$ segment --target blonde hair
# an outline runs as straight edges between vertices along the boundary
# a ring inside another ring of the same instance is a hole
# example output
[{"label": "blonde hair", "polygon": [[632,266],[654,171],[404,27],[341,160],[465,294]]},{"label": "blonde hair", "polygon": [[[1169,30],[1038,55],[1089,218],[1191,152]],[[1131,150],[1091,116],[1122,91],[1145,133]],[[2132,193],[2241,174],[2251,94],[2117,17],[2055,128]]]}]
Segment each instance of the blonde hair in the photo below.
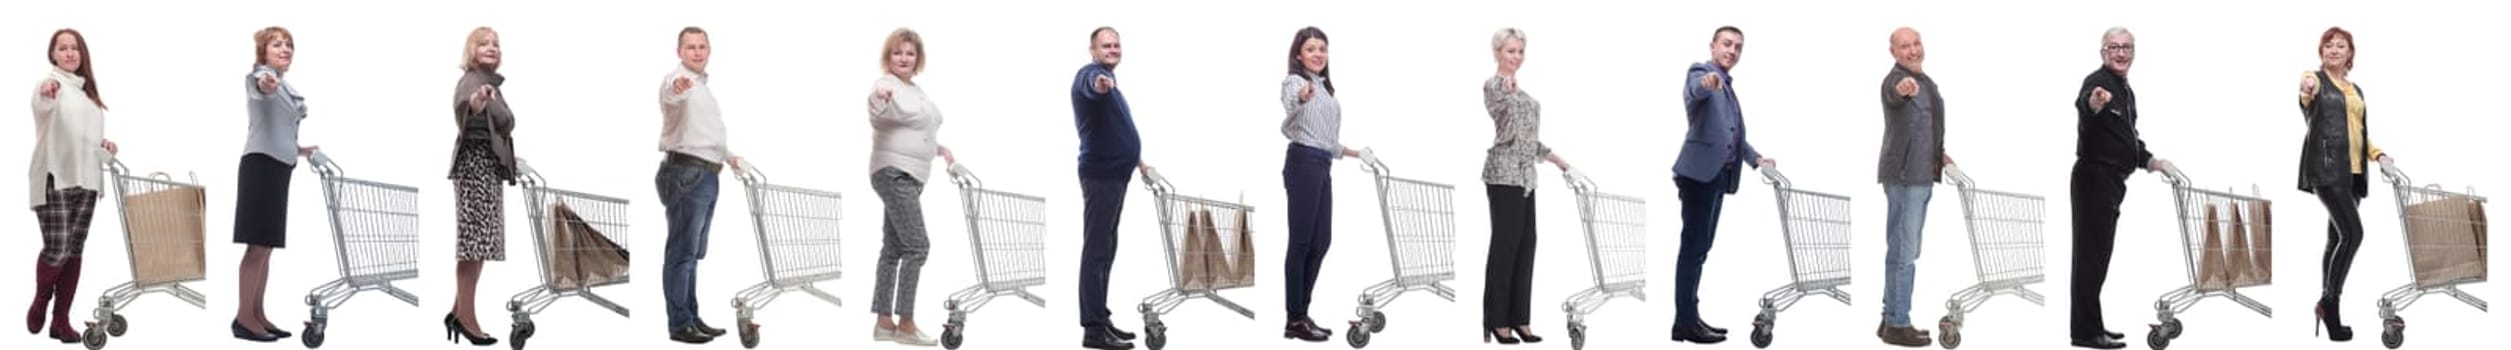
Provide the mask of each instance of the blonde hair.
[{"label": "blonde hair", "polygon": [[459,67],[465,71],[484,68],[486,70],[494,71],[498,65],[492,65],[481,67],[477,60],[477,49],[481,46],[481,41],[488,36],[498,34],[492,27],[482,26],[472,30],[464,42],[462,55],[462,61]]},{"label": "blonde hair", "polygon": [[270,43],[284,38],[290,41],[290,47],[293,48],[293,35],[287,29],[277,26],[271,26],[258,31],[254,33],[255,43],[255,66],[258,67],[268,64],[268,47]]},{"label": "blonde hair", "polygon": [[918,33],[910,29],[900,28],[893,31],[886,39],[880,54],[880,65],[886,74],[891,53],[897,50],[902,45],[914,45],[918,53],[912,73],[919,73],[923,70],[929,57],[924,41]]},{"label": "blonde hair", "polygon": [[1506,43],[1510,40],[1516,40],[1522,42],[1526,39],[1523,31],[1519,29],[1511,27],[1501,29],[1492,35],[1491,46],[1493,51],[1501,50]]}]

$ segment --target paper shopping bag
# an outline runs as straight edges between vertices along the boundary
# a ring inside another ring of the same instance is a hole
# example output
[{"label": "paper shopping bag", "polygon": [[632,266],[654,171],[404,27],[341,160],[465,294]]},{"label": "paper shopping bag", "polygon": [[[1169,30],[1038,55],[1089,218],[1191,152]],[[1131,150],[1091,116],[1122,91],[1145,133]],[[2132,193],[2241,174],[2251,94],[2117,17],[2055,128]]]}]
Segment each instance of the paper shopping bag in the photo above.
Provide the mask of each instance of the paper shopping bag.
[{"label": "paper shopping bag", "polygon": [[2209,204],[2204,207],[2203,218],[2203,237],[2201,247],[2197,252],[2199,263],[2197,286],[2202,290],[2222,289],[2229,285],[2226,271],[2225,250],[2220,228],[2222,223],[2218,218],[2216,205]]},{"label": "paper shopping bag", "polygon": [[2252,255],[2254,259],[2255,273],[2260,284],[2272,283],[2273,268],[2272,250],[2273,225],[2271,210],[2271,201],[2261,199],[2252,202],[2251,216],[2255,224],[2251,229]]},{"label": "paper shopping bag", "polygon": [[2226,274],[2233,286],[2249,286],[2257,282],[2257,277],[2253,272],[2255,262],[2251,253],[2254,248],[2249,237],[2249,222],[2243,220],[2244,216],[2240,211],[2242,207],[2238,205],[2225,206],[2225,212],[2230,217],[2226,220],[2229,228],[2226,240]]},{"label": "paper shopping bag", "polygon": [[176,186],[167,189],[124,196],[121,214],[126,223],[127,245],[131,253],[135,285],[201,280],[205,277],[204,233],[205,229],[205,190],[199,187],[187,186]]},{"label": "paper shopping bag", "polygon": [[1249,224],[1249,212],[1244,210],[1234,212],[1237,214],[1234,227],[1237,231],[1237,242],[1234,266],[1236,274],[1235,278],[1240,286],[1251,286],[1255,284],[1256,255],[1252,238],[1253,232],[1252,228]]},{"label": "paper shopping bag", "polygon": [[1202,209],[1198,208],[1187,212],[1184,230],[1183,252],[1178,255],[1179,263],[1179,288],[1186,290],[1205,290],[1210,288],[1211,278],[1208,255],[1218,249],[1207,245],[1209,241],[1202,238],[1210,234]]},{"label": "paper shopping bag", "polygon": [[2470,210],[2474,202],[2466,197],[2448,196],[2429,201],[2408,205],[2406,215],[2409,247],[2418,285],[2426,287],[2481,278],[2485,272],[2480,253],[2482,249],[2477,242],[2473,217]]}]

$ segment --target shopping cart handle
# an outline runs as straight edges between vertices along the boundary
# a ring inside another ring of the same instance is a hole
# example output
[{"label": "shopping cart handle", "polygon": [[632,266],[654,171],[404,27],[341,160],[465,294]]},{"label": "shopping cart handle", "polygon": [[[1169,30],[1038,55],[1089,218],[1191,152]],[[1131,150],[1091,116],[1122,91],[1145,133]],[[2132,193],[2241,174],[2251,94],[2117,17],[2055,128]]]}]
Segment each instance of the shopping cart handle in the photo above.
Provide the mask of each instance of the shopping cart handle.
[{"label": "shopping cart handle", "polygon": [[1953,164],[1944,164],[1942,167],[1941,175],[1946,183],[1954,185],[1959,188],[1971,188],[1975,183],[1971,178],[1957,166]]},{"label": "shopping cart handle", "polygon": [[1765,184],[1773,184],[1783,188],[1792,187],[1792,183],[1774,167],[1758,167],[1759,171],[1763,176]]},{"label": "shopping cart handle", "polygon": [[2166,167],[2164,173],[2164,182],[2180,186],[2191,186],[2191,182],[2185,174],[2176,166]]},{"label": "shopping cart handle", "polygon": [[2384,177],[2396,184],[2411,187],[2413,184],[2410,177],[2400,169],[2392,164],[2382,163],[2381,168]]},{"label": "shopping cart handle", "polygon": [[1384,175],[1391,174],[1391,170],[1371,152],[1363,153],[1361,158],[1363,170],[1378,175]]},{"label": "shopping cart handle", "polygon": [[1147,168],[1141,171],[1144,176],[1146,188],[1154,192],[1161,193],[1168,193],[1172,191],[1174,187],[1154,168]]},{"label": "shopping cart handle", "polygon": [[1576,193],[1590,193],[1594,192],[1597,186],[1589,177],[1582,173],[1573,170],[1562,172],[1562,176],[1565,183]]},{"label": "shopping cart handle", "polygon": [[971,171],[961,163],[951,163],[948,169],[948,172],[954,183],[963,188],[977,188],[982,187],[982,181]]},{"label": "shopping cart handle", "polygon": [[736,177],[747,185],[765,184],[768,179],[755,163],[745,160],[743,160],[738,167],[734,167]]}]

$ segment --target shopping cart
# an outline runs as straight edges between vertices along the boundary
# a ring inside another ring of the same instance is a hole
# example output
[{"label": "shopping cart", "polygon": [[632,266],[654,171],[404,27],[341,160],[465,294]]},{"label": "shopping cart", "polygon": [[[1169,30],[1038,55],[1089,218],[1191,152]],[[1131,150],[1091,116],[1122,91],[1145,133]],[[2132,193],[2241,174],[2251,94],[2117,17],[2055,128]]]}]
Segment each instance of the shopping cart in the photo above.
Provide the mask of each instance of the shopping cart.
[{"label": "shopping cart", "polygon": [[1764,293],[1759,304],[1760,310],[1754,319],[1751,340],[1756,348],[1765,348],[1772,342],[1776,316],[1807,296],[1827,296],[1846,305],[1851,303],[1849,293],[1838,288],[1850,284],[1850,226],[1851,210],[1849,197],[1796,189],[1789,180],[1773,167],[1760,167],[1765,182],[1771,184],[1775,190],[1793,282]]},{"label": "shopping cart", "polygon": [[[1160,226],[1173,287],[1144,298],[1138,308],[1144,318],[1144,343],[1151,350],[1163,349],[1167,343],[1166,326],[1160,319],[1160,315],[1168,313],[1189,300],[1206,299],[1252,320],[1253,312],[1216,293],[1224,290],[1251,287],[1253,282],[1218,285],[1191,281],[1187,273],[1188,261],[1218,258],[1225,261],[1236,261],[1240,254],[1235,253],[1242,236],[1250,233],[1237,220],[1215,220],[1211,222],[1196,220],[1197,213],[1208,211],[1211,218],[1237,218],[1252,214],[1254,208],[1242,203],[1233,203],[1178,194],[1166,179],[1154,171],[1145,173],[1145,186],[1155,195]],[[1207,245],[1191,244],[1199,222],[1217,238],[1221,245]],[[1189,249],[1190,246],[1201,246],[1206,249]]]},{"label": "shopping cart", "polygon": [[[133,280],[113,286],[101,293],[92,319],[83,335],[83,345],[90,350],[103,349],[109,337],[124,336],[129,324],[119,311],[141,296],[157,293],[168,294],[198,308],[205,308],[205,296],[183,284],[205,280],[205,254],[202,235],[205,222],[205,189],[195,177],[190,183],[173,181],[169,175],[161,172],[143,176],[131,174],[126,166],[117,159],[108,158],[106,170],[115,181],[114,196],[126,238],[126,252],[129,256]],[[134,198],[143,202],[134,206]]]},{"label": "shopping cart", "polygon": [[956,349],[963,345],[967,314],[975,312],[997,297],[1015,297],[1043,308],[1046,300],[1028,291],[1028,287],[1040,286],[1046,283],[1044,253],[1047,232],[1045,198],[986,188],[981,180],[965,167],[955,164],[949,168],[953,183],[959,187],[969,235],[969,240],[979,283],[951,294],[945,306],[950,312],[940,340],[945,348]]},{"label": "shopping cart", "polygon": [[1980,282],[1957,292],[1947,301],[1947,315],[1940,320],[1937,340],[1944,349],[1958,348],[1962,339],[1960,333],[1967,313],[1974,311],[1991,298],[2010,294],[2037,305],[2045,305],[2043,296],[2028,287],[2044,281],[2043,231],[2045,198],[2040,196],[1982,189],[1956,166],[1948,164],[1943,167],[1943,177],[1957,188],[1961,196],[1966,227],[1969,232],[1975,270]]},{"label": "shopping cart", "polygon": [[[593,292],[594,288],[628,283],[630,275],[623,271],[614,278],[598,282],[563,280],[561,275],[551,273],[552,267],[562,258],[551,255],[575,256],[584,252],[616,250],[624,252],[628,249],[628,201],[624,199],[547,187],[547,181],[526,162],[518,161],[520,183],[524,190],[534,233],[534,243],[542,284],[512,296],[506,306],[514,319],[508,343],[516,350],[523,349],[527,340],[538,331],[530,316],[544,310],[558,300],[569,297],[580,297],[623,317],[629,316],[628,309]],[[590,227],[616,247],[604,246],[598,242],[569,239],[567,244],[554,244],[553,237],[563,233],[551,231],[553,224]],[[549,206],[563,204],[577,216],[571,220],[554,216]]]},{"label": "shopping cart", "polygon": [[1563,176],[1577,197],[1580,216],[1586,239],[1595,285],[1570,296],[1562,305],[1568,319],[1567,331],[1574,349],[1583,349],[1586,338],[1585,316],[1598,310],[1611,300],[1624,297],[1645,301],[1647,250],[1646,210],[1644,198],[1601,192],[1590,179],[1570,173]]},{"label": "shopping cart", "polygon": [[[2481,206],[2487,199],[2468,192],[2450,192],[2435,184],[2417,188],[2405,173],[2392,165],[2383,164],[2383,174],[2393,183],[2407,240],[2409,266],[2416,281],[2384,293],[2379,303],[2383,324],[2382,343],[2388,348],[2395,349],[2403,344],[2405,323],[2397,313],[2411,305],[2423,296],[2431,294],[2445,294],[2485,312],[2488,307],[2487,302],[2458,288],[2462,285],[2483,282],[2487,279],[2485,270],[2488,249],[2485,242],[2486,219],[2479,213],[2459,210],[2447,211],[2418,210],[2418,205],[2435,205],[2449,209],[2481,210]],[[2474,273],[2417,268],[2428,261],[2474,267]],[[2418,233],[2446,234],[2446,237],[2433,237]]]},{"label": "shopping cart", "polygon": [[[2272,309],[2240,292],[2240,288],[2263,286],[2270,283],[2269,279],[2227,278],[2223,281],[2210,280],[2205,265],[2209,261],[2222,261],[2233,257],[2246,258],[2270,248],[2239,244],[2229,244],[2209,248],[2209,241],[2219,239],[2216,231],[2227,226],[2232,228],[2225,237],[2238,237],[2252,229],[2264,230],[2272,227],[2266,218],[2270,201],[2255,195],[2245,195],[2199,188],[2175,167],[2165,171],[2165,181],[2172,185],[2177,209],[2177,224],[2182,232],[2183,246],[2181,250],[2187,263],[2188,286],[2179,287],[2161,296],[2155,304],[2160,324],[2152,326],[2147,338],[2149,346],[2156,350],[2164,349],[2185,330],[2177,314],[2184,313],[2198,302],[2211,297],[2226,298],[2264,316],[2272,318]],[[2222,216],[2215,214],[2218,207],[2236,215]],[[2252,260],[2254,264],[2267,264],[2266,260]]]},{"label": "shopping cart", "polygon": [[841,276],[840,194],[834,192],[772,184],[754,162],[744,162],[734,173],[746,189],[748,208],[757,237],[762,270],[765,280],[737,292],[732,302],[737,314],[737,323],[741,344],[746,348],[755,348],[760,341],[759,326],[754,320],[755,313],[789,291],[806,293],[834,305],[842,305],[840,299],[816,287],[814,283],[836,279]]},{"label": "shopping cart", "polygon": [[300,339],[307,348],[319,348],[325,340],[329,311],[338,308],[358,293],[369,291],[381,292],[415,307],[419,305],[417,297],[391,283],[418,277],[419,231],[420,227],[419,190],[415,187],[347,177],[344,169],[319,150],[310,157],[316,174],[320,176],[341,277],[314,288],[305,298],[311,314]]},{"label": "shopping cart", "polygon": [[1362,319],[1352,322],[1345,339],[1354,348],[1366,347],[1372,334],[1383,330],[1388,320],[1380,310],[1407,292],[1425,291],[1451,302],[1455,301],[1455,290],[1443,283],[1454,279],[1455,212],[1452,201],[1454,188],[1450,185],[1392,176],[1391,170],[1373,155],[1363,155],[1363,167],[1373,175],[1378,192],[1383,225],[1387,233],[1390,256],[1394,277],[1366,288],[1360,296],[1355,314]]}]

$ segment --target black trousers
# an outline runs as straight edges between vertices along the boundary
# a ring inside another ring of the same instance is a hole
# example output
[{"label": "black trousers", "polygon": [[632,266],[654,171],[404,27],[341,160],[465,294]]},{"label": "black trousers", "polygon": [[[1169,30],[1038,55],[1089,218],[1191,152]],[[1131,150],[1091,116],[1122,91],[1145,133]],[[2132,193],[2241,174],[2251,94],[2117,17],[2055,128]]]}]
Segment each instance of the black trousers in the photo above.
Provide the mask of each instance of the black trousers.
[{"label": "black trousers", "polygon": [[[2313,192],[2327,210],[2329,219],[2327,233],[2328,237],[2322,260],[2323,278],[2321,296],[2322,302],[2333,305],[2342,292],[2350,268],[2364,238],[2364,229],[2359,211],[2359,204],[2365,194],[2354,191],[2359,188],[2366,188],[2367,177],[2363,174],[2354,174],[2352,184],[2317,188]],[[2328,310],[2330,315],[2336,315],[2335,310]]]},{"label": "black trousers", "polygon": [[1082,179],[1084,227],[1078,286],[1080,299],[1077,309],[1080,323],[1085,330],[1085,335],[1093,336],[1105,333],[1106,329],[1112,326],[1112,312],[1106,305],[1111,272],[1117,252],[1119,238],[1118,227],[1130,178],[1128,173],[1126,178],[1110,179]]},{"label": "black trousers", "polygon": [[2070,289],[2070,320],[2069,335],[2075,338],[2092,338],[2105,336],[2100,297],[2112,257],[2121,205],[2124,198],[2127,178],[2133,173],[2133,169],[2079,161],[2073,168],[2070,183],[2071,216],[2073,225],[2072,275]]},{"label": "black trousers", "polygon": [[1530,325],[1531,294],[1536,248],[1535,198],[1524,187],[1499,185],[1485,185],[1491,211],[1492,231],[1486,271],[1483,305],[1483,326],[1490,328]]}]

